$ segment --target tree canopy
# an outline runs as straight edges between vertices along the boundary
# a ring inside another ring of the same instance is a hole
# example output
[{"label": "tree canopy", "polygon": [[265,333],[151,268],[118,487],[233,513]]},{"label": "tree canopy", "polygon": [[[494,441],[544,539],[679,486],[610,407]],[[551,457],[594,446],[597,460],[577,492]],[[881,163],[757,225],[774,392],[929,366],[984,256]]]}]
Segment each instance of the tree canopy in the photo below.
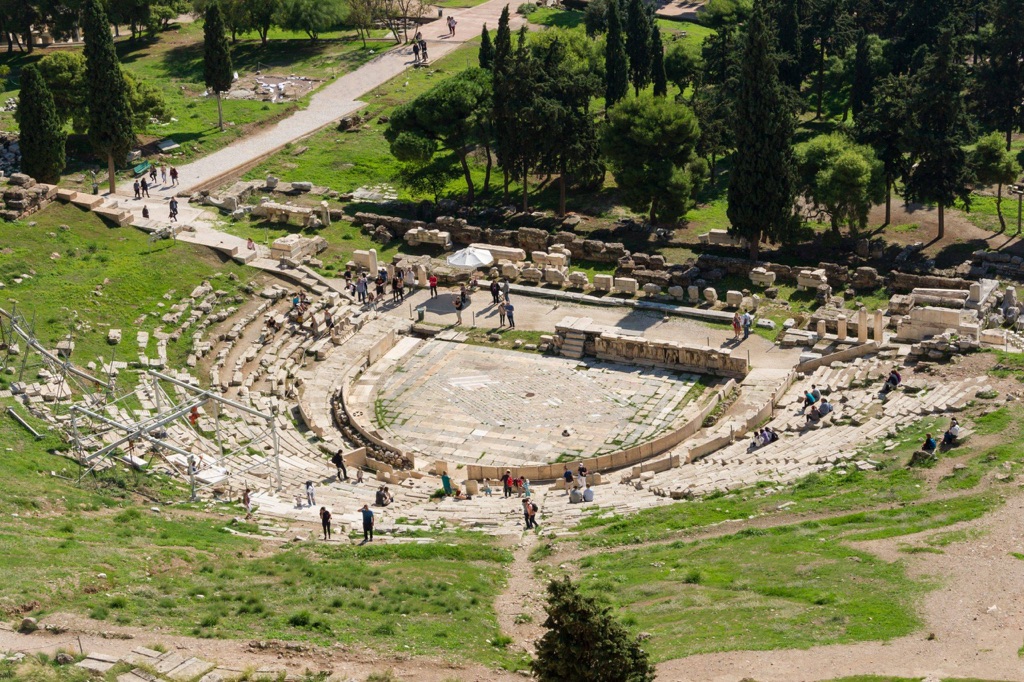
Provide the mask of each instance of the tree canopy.
[{"label": "tree canopy", "polygon": [[640,644],[611,614],[609,608],[598,606],[592,599],[581,594],[575,584],[567,578],[551,581],[548,586],[547,618],[544,623],[545,632],[538,643],[536,657],[532,663],[533,674],[542,682],[652,682],[655,678],[654,668]]},{"label": "tree canopy", "polygon": [[65,166],[65,145],[67,136],[56,110],[53,98],[37,66],[29,65],[21,70],[21,87],[16,115],[20,130],[19,142],[22,155],[22,171],[40,182],[56,184]]},{"label": "tree canopy", "polygon": [[602,146],[625,202],[631,209],[647,213],[652,224],[679,218],[692,206],[706,176],[706,164],[695,154],[700,132],[696,118],[690,108],[664,98],[654,97],[646,93],[638,97],[629,97],[610,109],[602,141]]}]

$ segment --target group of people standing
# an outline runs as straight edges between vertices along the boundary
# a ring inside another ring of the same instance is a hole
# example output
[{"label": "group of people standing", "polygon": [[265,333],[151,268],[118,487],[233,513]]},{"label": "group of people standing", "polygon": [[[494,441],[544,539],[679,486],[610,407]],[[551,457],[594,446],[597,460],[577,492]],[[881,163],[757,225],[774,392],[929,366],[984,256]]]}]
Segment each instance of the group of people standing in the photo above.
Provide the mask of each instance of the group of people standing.
[{"label": "group of people standing", "polygon": [[371,281],[369,273],[361,273],[356,277],[351,270],[346,270],[343,276],[346,281],[346,288],[350,294],[354,294],[360,304],[365,304],[376,310],[377,304],[387,292],[388,285],[390,284],[393,303],[404,302],[406,289],[410,289],[414,286],[415,280],[411,269],[396,267],[393,276],[389,277],[387,269],[381,267]]},{"label": "group of people standing", "polygon": [[[164,186],[167,186],[167,182],[168,170],[167,166],[159,166],[159,172],[157,165],[151,165],[149,172],[149,181],[144,174],[140,179],[136,179],[133,185],[135,199],[140,199],[144,197],[150,198],[149,189],[156,186],[158,171],[161,176],[161,181]],[[172,167],[170,170],[171,186],[178,186],[178,173],[177,169]]]},{"label": "group of people standing", "polygon": [[742,332],[742,340],[748,339],[754,319],[748,310],[741,314],[738,310],[733,316],[732,325],[734,333],[734,339],[740,341]]},{"label": "group of people standing", "polygon": [[414,58],[414,64],[426,64],[428,60],[427,44],[418,31],[414,38],[412,47]]}]

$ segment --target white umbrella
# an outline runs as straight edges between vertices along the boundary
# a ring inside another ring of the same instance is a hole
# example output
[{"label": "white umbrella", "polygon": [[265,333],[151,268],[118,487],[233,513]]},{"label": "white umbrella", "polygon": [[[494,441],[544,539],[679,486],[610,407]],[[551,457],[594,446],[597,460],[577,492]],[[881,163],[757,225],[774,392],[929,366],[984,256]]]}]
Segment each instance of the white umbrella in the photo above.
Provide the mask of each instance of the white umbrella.
[{"label": "white umbrella", "polygon": [[492,264],[494,261],[492,254],[487,250],[473,247],[467,247],[447,257],[447,263],[455,267],[476,268]]}]

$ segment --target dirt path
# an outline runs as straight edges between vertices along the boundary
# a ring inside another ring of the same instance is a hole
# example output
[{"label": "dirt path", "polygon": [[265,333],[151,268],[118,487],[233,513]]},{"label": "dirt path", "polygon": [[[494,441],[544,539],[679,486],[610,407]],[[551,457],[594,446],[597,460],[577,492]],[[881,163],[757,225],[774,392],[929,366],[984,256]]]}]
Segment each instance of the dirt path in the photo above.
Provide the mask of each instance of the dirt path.
[{"label": "dirt path", "polygon": [[103,631],[96,630],[96,622],[81,616],[57,613],[43,618],[41,624],[58,624],[69,629],[59,635],[41,631],[29,635],[22,635],[0,625],[0,651],[33,654],[42,652],[52,654],[59,649],[74,652],[99,653],[122,657],[138,646],[160,646],[179,650],[184,656],[195,656],[234,669],[267,667],[282,668],[299,677],[307,671],[328,672],[334,675],[331,679],[363,680],[372,673],[393,670],[398,680],[414,680],[418,682],[477,681],[489,680],[504,681],[523,679],[519,675],[475,664],[462,665],[439,659],[382,655],[365,648],[338,644],[331,647],[287,646],[281,642],[266,642],[266,648],[259,648],[254,641],[202,639],[103,624]]},{"label": "dirt path", "polygon": [[505,589],[495,600],[495,609],[501,631],[514,638],[514,646],[533,654],[535,650],[534,642],[540,635],[542,631],[541,625],[546,617],[544,610],[545,589],[543,583],[536,578],[534,571],[536,564],[529,560],[530,554],[539,542],[539,535],[528,531],[514,550],[514,558],[509,570],[508,582]]}]

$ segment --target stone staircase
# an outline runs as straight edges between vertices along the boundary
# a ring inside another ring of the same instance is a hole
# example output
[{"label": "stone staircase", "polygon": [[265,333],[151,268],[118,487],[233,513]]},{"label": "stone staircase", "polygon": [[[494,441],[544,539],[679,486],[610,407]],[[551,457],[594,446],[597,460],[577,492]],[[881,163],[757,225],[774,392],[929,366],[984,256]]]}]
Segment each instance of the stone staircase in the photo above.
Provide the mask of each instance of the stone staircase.
[{"label": "stone staircase", "polygon": [[808,379],[806,384],[815,383],[821,388],[830,377],[836,379],[830,397],[836,409],[818,424],[809,426],[802,409],[803,382],[788,393],[779,403],[776,416],[767,424],[782,436],[778,442],[754,448],[750,439],[739,440],[690,464],[660,473],[642,476],[642,484],[656,495],[677,499],[748,487],[766,482],[778,485],[792,482],[810,473],[837,467],[874,468],[875,464],[861,455],[865,447],[896,436],[898,432],[925,417],[961,411],[977,392],[987,389],[984,377],[976,377],[912,393],[901,389],[891,393],[881,402],[879,396],[880,382],[864,388],[844,388],[839,382],[869,375],[880,367],[867,363],[869,367],[839,368],[837,373],[824,368]]},{"label": "stone staircase", "polygon": [[561,355],[568,358],[575,359],[579,359],[583,357],[586,337],[581,331],[571,330],[567,332],[561,347]]}]

